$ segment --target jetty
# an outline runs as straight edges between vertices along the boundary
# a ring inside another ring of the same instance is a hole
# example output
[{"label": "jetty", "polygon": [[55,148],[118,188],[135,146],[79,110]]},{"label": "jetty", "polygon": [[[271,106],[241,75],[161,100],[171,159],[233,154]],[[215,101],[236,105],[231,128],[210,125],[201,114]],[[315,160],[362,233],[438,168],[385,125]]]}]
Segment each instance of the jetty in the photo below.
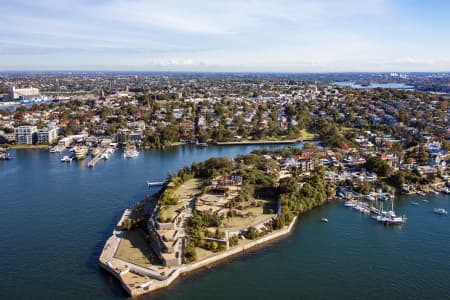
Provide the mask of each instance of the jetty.
[{"label": "jetty", "polygon": [[161,186],[165,184],[164,183],[163,181],[154,181],[156,182],[147,181],[148,188],[149,187]]},{"label": "jetty", "polygon": [[103,159],[103,155],[106,151],[106,149],[103,149],[102,151],[93,158],[92,159],[92,160],[88,162],[88,167],[90,168],[94,168],[99,161]]}]

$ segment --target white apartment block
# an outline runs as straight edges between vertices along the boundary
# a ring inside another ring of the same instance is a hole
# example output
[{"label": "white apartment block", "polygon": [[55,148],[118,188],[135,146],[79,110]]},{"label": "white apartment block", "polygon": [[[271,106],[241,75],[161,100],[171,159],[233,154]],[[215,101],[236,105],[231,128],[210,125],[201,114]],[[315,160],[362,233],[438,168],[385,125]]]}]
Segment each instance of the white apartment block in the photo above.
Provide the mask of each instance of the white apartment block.
[{"label": "white apartment block", "polygon": [[33,144],[37,142],[38,135],[38,131],[36,126],[20,126],[14,129],[15,139],[17,144]]},{"label": "white apartment block", "polygon": [[59,127],[47,127],[49,128],[44,128],[38,131],[38,143],[41,144],[50,144],[56,140],[58,136]]}]

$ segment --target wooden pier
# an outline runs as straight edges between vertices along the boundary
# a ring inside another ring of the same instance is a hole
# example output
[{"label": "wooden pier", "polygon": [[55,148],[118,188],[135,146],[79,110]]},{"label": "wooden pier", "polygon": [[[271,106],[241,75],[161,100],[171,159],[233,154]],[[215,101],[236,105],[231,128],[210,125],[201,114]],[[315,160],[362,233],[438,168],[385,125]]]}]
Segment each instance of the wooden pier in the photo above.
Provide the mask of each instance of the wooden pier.
[{"label": "wooden pier", "polygon": [[106,149],[103,150],[90,161],[88,163],[88,167],[90,168],[94,168],[98,162],[102,159],[102,155],[105,153]]},{"label": "wooden pier", "polygon": [[149,187],[157,186],[161,186],[165,183],[161,181],[162,182],[153,182],[147,181],[148,188]]}]

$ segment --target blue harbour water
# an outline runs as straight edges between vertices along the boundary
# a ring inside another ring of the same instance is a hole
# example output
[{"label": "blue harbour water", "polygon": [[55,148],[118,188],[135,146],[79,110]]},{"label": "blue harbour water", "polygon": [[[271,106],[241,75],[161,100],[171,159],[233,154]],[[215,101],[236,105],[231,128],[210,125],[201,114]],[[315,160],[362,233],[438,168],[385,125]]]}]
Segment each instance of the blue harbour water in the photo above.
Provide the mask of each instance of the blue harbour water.
[{"label": "blue harbour water", "polygon": [[[89,169],[86,161],[67,165],[60,162],[60,155],[38,150],[12,151],[13,160],[0,163],[0,258],[1,262],[0,299],[128,299],[117,280],[99,268],[97,262],[101,250],[123,210],[154,191],[146,188],[145,180],[164,180],[168,171],[173,172],[186,165],[215,156],[234,156],[240,153],[247,153],[260,146],[244,146],[199,148],[185,146],[177,148],[142,152],[136,160],[123,160],[119,151],[111,160],[99,163],[95,169]],[[450,196],[442,195],[399,197],[396,206],[398,213],[408,215],[408,224],[401,227],[385,227],[360,214],[343,207],[342,203],[335,203],[316,209],[300,218],[295,230],[289,237],[219,264],[183,277],[169,288],[140,298],[143,299],[249,299],[450,299],[450,217],[434,215],[432,210],[435,206],[450,210]],[[329,223],[320,223],[322,217],[329,218]],[[412,201],[419,202],[419,206],[410,205]],[[422,202],[426,197],[431,203]]]}]

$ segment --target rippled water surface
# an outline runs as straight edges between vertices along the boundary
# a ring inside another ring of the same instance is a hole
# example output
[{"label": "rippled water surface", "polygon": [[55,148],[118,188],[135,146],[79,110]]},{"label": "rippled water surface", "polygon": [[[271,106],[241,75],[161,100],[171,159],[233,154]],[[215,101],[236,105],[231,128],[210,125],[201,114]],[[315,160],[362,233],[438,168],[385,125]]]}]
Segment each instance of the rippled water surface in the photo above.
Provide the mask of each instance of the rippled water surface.
[{"label": "rippled water surface", "polygon": [[[212,156],[234,156],[240,153],[247,153],[259,147],[250,146],[197,148],[187,146],[171,149],[142,152],[137,160],[123,160],[118,152],[111,160],[100,163],[91,171],[85,162],[66,165],[59,162],[60,156],[43,151],[12,151],[13,161],[0,162],[0,258],[1,262],[0,299],[123,299],[128,298],[113,277],[98,268],[97,260],[104,243],[123,210],[152,192],[145,186],[145,180],[163,180],[168,171],[172,172],[194,161],[201,161]],[[385,227],[336,203],[315,210],[301,217],[294,232],[290,237],[270,244],[242,256],[235,257],[213,267],[183,277],[169,288],[144,297],[143,299],[388,299],[450,299],[450,217],[432,214],[433,207],[443,207],[450,211],[450,197],[445,195],[426,196],[430,203],[421,202],[422,196],[398,198],[397,211],[408,216],[408,223],[402,227]],[[327,224],[319,222],[322,216],[330,219]],[[420,202],[419,206],[410,205],[411,201]]]}]

